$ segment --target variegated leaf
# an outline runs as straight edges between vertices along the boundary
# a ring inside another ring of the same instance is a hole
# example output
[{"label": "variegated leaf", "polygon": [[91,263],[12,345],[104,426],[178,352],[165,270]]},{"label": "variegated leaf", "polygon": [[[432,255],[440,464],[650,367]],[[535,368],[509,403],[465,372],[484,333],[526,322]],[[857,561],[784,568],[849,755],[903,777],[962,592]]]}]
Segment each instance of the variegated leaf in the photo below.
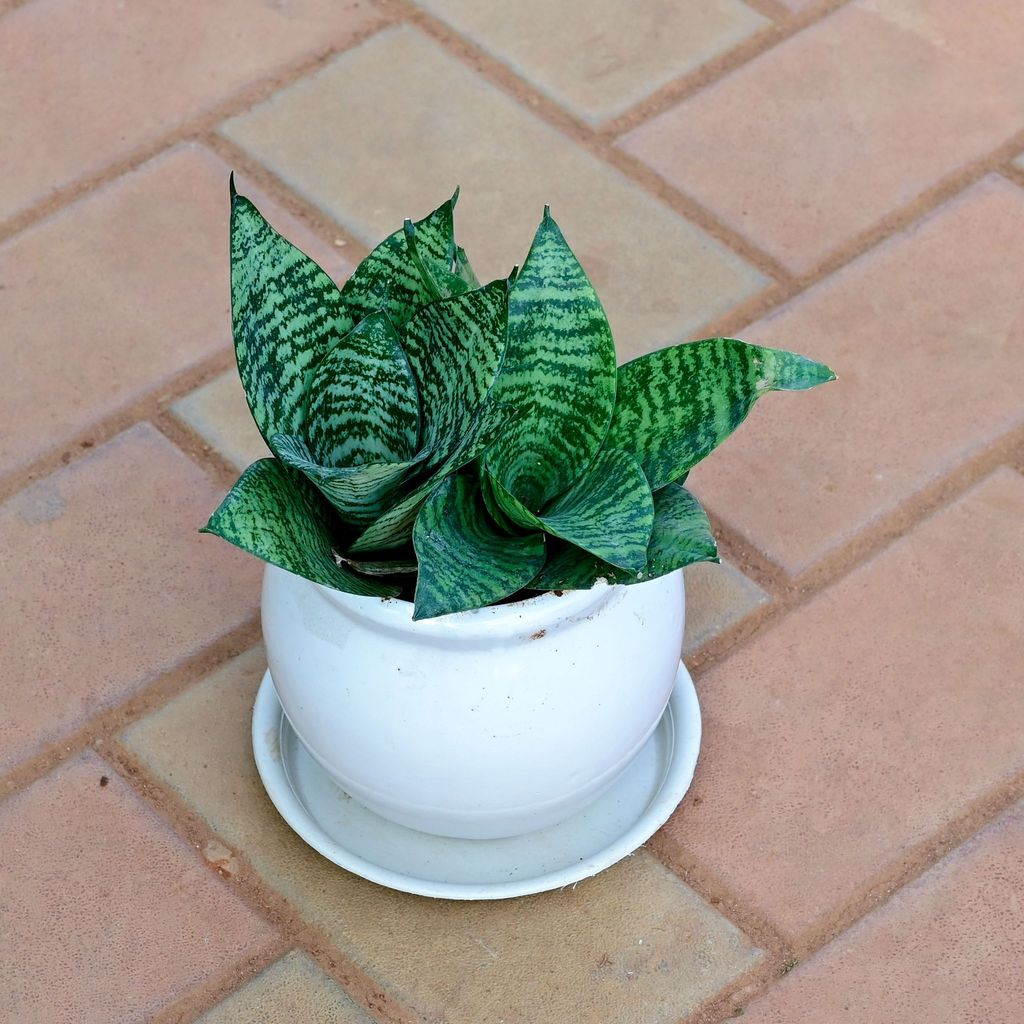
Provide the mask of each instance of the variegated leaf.
[{"label": "variegated leaf", "polygon": [[619,368],[616,404],[605,446],[629,451],[638,459],[654,491],[677,479],[708,454],[742,422],[759,396],[773,390],[801,391],[836,378],[830,368],[794,353],[747,344],[733,339],[715,338],[666,348],[640,357]]},{"label": "variegated leaf", "polygon": [[614,346],[607,319],[595,291],[547,208],[524,266],[513,283],[509,297],[507,354],[492,393],[492,399],[515,411],[515,417],[486,456],[486,467],[506,488],[534,512],[569,487],[593,458],[603,442],[614,405],[616,371]]},{"label": "variegated leaf", "polygon": [[317,462],[303,439],[278,433],[269,439],[270,448],[283,463],[300,472],[317,487],[333,506],[344,521],[357,526],[366,526],[380,516],[389,505],[396,491],[418,463],[414,460],[386,463],[377,462],[338,468],[325,467]]},{"label": "variegated leaf", "polygon": [[485,287],[432,303],[420,310],[404,327],[401,340],[415,377],[421,402],[424,427],[420,444],[427,455],[427,467],[436,466],[448,458],[468,431],[493,383],[505,348],[508,286],[506,281],[497,281]]},{"label": "variegated leaf", "polygon": [[381,462],[396,462],[410,459],[418,446],[419,424],[419,404],[414,376],[391,321],[385,313],[377,312],[365,318],[320,361],[309,381],[309,402],[305,434],[314,457],[320,464],[335,468]]},{"label": "variegated leaf", "polygon": [[415,594],[414,619],[428,618],[492,604],[522,589],[538,571],[544,560],[544,538],[540,533],[512,536],[494,531],[482,507],[478,482],[471,475],[463,474],[446,478],[426,501],[416,518],[413,539],[419,567]]},{"label": "variegated leaf", "polygon": [[[413,225],[416,239],[415,259],[410,247],[405,227],[395,232],[376,247],[358,266],[342,289],[342,298],[348,318],[348,330],[372,313],[382,309],[397,327],[401,327],[418,308],[438,297],[436,277],[445,269],[464,282],[472,273],[456,245],[454,237],[454,208],[459,194],[457,189],[452,198],[426,217]],[[423,267],[434,270],[425,275]]]},{"label": "variegated leaf", "polygon": [[350,328],[339,290],[329,276],[313,261],[275,231],[248,199],[235,193],[232,180],[230,239],[233,336],[239,373],[252,415],[265,439],[278,432],[298,433],[305,419],[305,400],[309,379],[318,361]]},{"label": "variegated leaf", "polygon": [[349,593],[365,596],[395,596],[399,590],[398,586],[362,577],[336,564],[334,553],[340,542],[332,522],[333,512],[318,492],[276,459],[268,458],[252,464],[241,476],[201,532],[212,533],[270,563],[317,583]]},{"label": "variegated leaf", "polygon": [[491,483],[499,508],[520,527],[537,529],[566,541],[621,569],[639,571],[646,565],[654,518],[654,507],[650,487],[636,460],[625,452],[612,450],[600,453],[566,493],[557,499],[540,515],[533,514],[494,479]]},{"label": "variegated leaf", "polygon": [[692,563],[702,561],[717,561],[717,547],[706,514],[692,494],[679,484],[671,484],[654,494],[654,522],[645,565],[638,573],[620,569],[576,547],[567,546],[552,554],[544,568],[530,584],[532,590],[587,589],[600,578],[614,584],[633,584],[657,578]]},{"label": "variegated leaf", "polygon": [[349,550],[350,554],[363,554],[394,549],[409,540],[417,514],[425,501],[446,477],[475,460],[486,450],[505,426],[505,422],[494,409],[486,408],[480,411],[466,435],[452,454],[411,492],[386,511],[359,536]]}]

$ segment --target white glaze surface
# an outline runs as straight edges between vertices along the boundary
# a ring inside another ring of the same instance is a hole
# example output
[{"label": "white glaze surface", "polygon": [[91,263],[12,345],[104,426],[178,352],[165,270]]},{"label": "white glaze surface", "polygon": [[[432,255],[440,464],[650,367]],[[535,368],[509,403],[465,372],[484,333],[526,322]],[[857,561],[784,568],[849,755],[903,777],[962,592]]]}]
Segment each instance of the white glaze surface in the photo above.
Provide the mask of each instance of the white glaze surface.
[{"label": "white glaze surface", "polygon": [[345,791],[391,821],[427,832],[466,838],[493,838],[535,831],[576,813],[611,784],[649,738],[672,692],[685,613],[682,572],[632,587],[605,586],[413,623],[410,603],[355,597],[325,588],[268,565],[263,590],[263,626],[269,664],[283,709],[304,746]]},{"label": "white glaze surface", "polygon": [[337,865],[385,886],[425,896],[454,899],[502,899],[559,888],[594,875],[636,850],[667,820],[690,786],[697,760],[701,731],[700,712],[694,687],[685,666],[680,664],[670,705],[648,742],[606,793],[571,818],[546,829],[512,838],[481,840],[443,838],[406,828],[376,815],[343,792],[304,749],[283,714],[269,671],[265,677],[254,707],[252,730],[256,763],[269,796],[289,825],[311,846]]}]

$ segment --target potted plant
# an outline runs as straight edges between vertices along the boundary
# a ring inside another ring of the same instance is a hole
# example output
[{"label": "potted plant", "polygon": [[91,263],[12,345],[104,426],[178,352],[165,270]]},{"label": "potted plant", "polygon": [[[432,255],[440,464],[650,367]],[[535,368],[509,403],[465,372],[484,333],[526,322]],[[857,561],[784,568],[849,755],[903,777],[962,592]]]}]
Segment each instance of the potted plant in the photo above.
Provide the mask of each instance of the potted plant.
[{"label": "potted plant", "polygon": [[274,456],[249,466],[204,528],[266,561],[262,613],[268,661],[277,697],[301,742],[344,791],[389,820],[432,834],[479,838],[509,836],[551,825],[578,811],[614,782],[651,735],[669,700],[677,674],[684,609],[682,566],[718,557],[706,514],[684,485],[688,471],[736,428],[759,396],[771,390],[802,390],[834,378],[829,368],[798,355],[719,337],[652,352],[617,368],[611,331],[595,290],[546,207],[525,263],[506,278],[480,285],[453,233],[455,196],[418,223],[409,221],[366,256],[343,287],[272,229],[231,183],[231,268],[233,327],[239,373],[254,419]]}]

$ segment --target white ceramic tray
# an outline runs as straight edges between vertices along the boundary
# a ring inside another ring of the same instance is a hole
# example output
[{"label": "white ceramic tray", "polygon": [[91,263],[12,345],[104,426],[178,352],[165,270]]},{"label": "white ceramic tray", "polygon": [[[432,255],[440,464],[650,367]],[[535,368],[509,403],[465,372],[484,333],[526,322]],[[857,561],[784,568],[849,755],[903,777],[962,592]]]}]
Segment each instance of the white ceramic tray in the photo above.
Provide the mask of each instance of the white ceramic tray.
[{"label": "white ceramic tray", "polygon": [[267,793],[288,824],[312,847],[337,865],[384,886],[429,897],[474,900],[509,898],[567,886],[598,873],[636,850],[666,821],[688,789],[695,769],[701,736],[700,710],[690,674],[681,662],[669,706],[650,739],[613,787],[578,815],[549,828],[516,837],[493,840],[450,839],[426,834],[389,822],[359,804],[336,785],[301,744],[282,711],[268,670],[255,701],[252,729],[256,763]]}]

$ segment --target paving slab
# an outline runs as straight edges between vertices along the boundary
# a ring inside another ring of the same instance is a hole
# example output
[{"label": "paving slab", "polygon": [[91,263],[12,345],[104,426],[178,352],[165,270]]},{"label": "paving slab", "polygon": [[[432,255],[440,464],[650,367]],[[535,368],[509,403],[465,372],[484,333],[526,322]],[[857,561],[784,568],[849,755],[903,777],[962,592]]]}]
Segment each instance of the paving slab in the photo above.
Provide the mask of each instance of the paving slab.
[{"label": "paving slab", "polygon": [[547,203],[595,284],[610,316],[620,360],[680,339],[766,285],[766,279],[738,257],[486,81],[418,31],[405,27],[382,32],[317,72],[222,126],[223,133],[272,169],[296,190],[371,246],[399,227],[406,216],[421,217],[462,186],[458,210],[459,235],[482,281],[508,275],[514,263],[522,263]]},{"label": "paving slab", "polygon": [[806,394],[767,396],[754,410],[746,424],[692,473],[691,485],[705,503],[793,575],[803,571],[1007,433],[1024,425],[1024,362],[1018,357],[1024,346],[1019,267],[1024,259],[1024,191],[999,176],[989,176],[927,217],[739,334],[748,340],[804,352],[833,366],[840,379]]},{"label": "paving slab", "polygon": [[692,791],[666,827],[668,835],[707,866],[732,893],[796,938],[840,913],[877,878],[899,869],[911,851],[1024,768],[1020,724],[1024,719],[1024,689],[1019,685],[1024,641],[1024,478],[1005,467],[871,560],[711,668],[697,680],[705,724],[702,753]]},{"label": "paving slab", "polygon": [[174,415],[198,434],[216,451],[241,471],[253,462],[271,455],[253,420],[236,370],[232,369],[219,375],[182,398],[171,407]]},{"label": "paving slab", "polygon": [[686,588],[686,618],[683,654],[694,652],[740,621],[757,608],[769,601],[768,594],[733,565],[724,561],[720,564],[699,563],[686,567],[684,573]]},{"label": "paving slab", "polygon": [[26,488],[0,506],[0,577],[9,584],[0,589],[0,648],[4,656],[4,686],[0,688],[0,767],[8,768],[101,711],[121,701],[255,614],[259,595],[260,563],[219,540],[196,533],[223,496],[219,487],[149,424],[138,424],[66,468]]},{"label": "paving slab", "polygon": [[6,140],[0,152],[0,221],[44,198],[55,189],[98,172],[131,154],[183,122],[238,94],[242,89],[329,49],[346,44],[377,20],[371,6],[352,0],[291,0],[287,3],[249,3],[244,0],[184,0],[173,5],[102,0],[34,0],[6,14],[0,23],[0,118]]},{"label": "paving slab", "polygon": [[392,892],[340,870],[307,848],[284,824],[263,793],[252,762],[249,722],[254,695],[266,663],[259,649],[236,659],[163,709],[129,729],[123,739],[266,878],[395,998],[426,1018],[461,1024],[502,1020],[570,1020],[591,1024],[612,1020],[626,1024],[673,1024],[757,961],[761,955],[743,935],[645,851],[596,878],[561,891],[516,900],[467,903],[433,900]]},{"label": "paving slab", "polygon": [[0,827],[4,848],[0,879],[0,986],[3,1020],[24,1024],[109,1024],[113,1021],[141,1021],[268,944],[273,930],[206,867],[192,848],[146,807],[113,769],[93,753],[85,753],[0,805]]},{"label": "paving slab", "polygon": [[202,1015],[195,1024],[372,1024],[371,1018],[349,998],[342,988],[303,953],[294,950],[272,965],[222,1002]]},{"label": "paving slab", "polygon": [[1024,960],[1024,806],[1019,805],[904,889],[747,1008],[743,1024],[879,1024],[965,1024],[969,1022],[1013,1022],[1024,1005],[1024,973],[1013,968]]},{"label": "paving slab", "polygon": [[[0,283],[3,287],[5,329],[0,335],[0,356],[15,387],[8,388],[0,405],[0,472],[18,467],[166,384],[176,375],[219,353],[227,356],[231,339],[228,267],[229,167],[201,147],[184,145],[158,157],[0,246]],[[240,178],[239,188],[252,194],[272,222],[334,274],[349,268],[295,218],[291,218]]]},{"label": "paving slab", "polygon": [[990,0],[981,18],[974,6],[955,0],[862,0],[847,5],[625,136],[623,149],[645,161],[676,187],[703,203],[728,224],[796,272],[805,272],[938,182],[1007,142],[1022,128],[1024,77],[1019,72],[1019,54],[1024,42],[1024,6],[1014,0]]},{"label": "paving slab", "polygon": [[543,0],[521,0],[515,5],[474,0],[417,0],[420,6],[451,24],[461,35],[488,51],[580,118],[595,124],[621,113],[663,85],[691,71],[750,37],[771,22],[739,0],[708,0],[699,4],[638,4],[623,0],[566,0],[554,5]]}]

